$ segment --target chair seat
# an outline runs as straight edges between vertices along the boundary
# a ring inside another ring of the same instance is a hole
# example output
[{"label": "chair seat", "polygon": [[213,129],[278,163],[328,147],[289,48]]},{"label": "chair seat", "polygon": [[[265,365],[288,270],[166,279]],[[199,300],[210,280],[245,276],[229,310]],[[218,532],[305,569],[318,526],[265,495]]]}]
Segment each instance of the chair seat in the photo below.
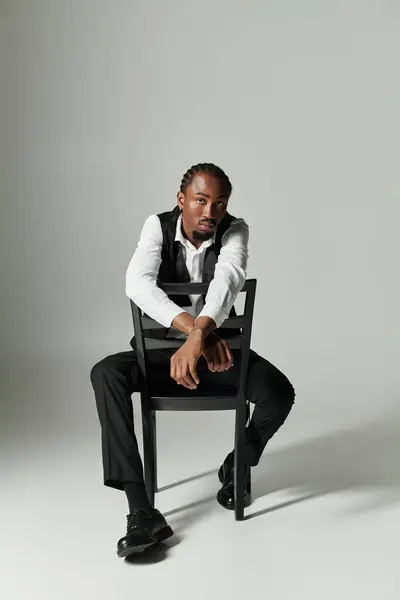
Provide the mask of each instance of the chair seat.
[{"label": "chair seat", "polygon": [[208,411],[233,410],[237,408],[240,400],[238,396],[196,396],[192,397],[178,396],[151,396],[148,401],[149,401],[151,410],[166,411]]},{"label": "chair seat", "polygon": [[215,397],[237,396],[238,388],[234,385],[215,388],[211,388],[205,385],[204,386],[201,381],[196,390],[191,390],[184,387],[173,382],[169,383],[152,383],[148,384],[148,391],[151,396],[159,396],[192,397],[196,396]]},{"label": "chair seat", "polygon": [[228,410],[237,408],[239,400],[238,394],[238,390],[236,386],[226,386],[222,389],[213,389],[200,383],[196,390],[190,390],[182,386],[175,383],[158,385],[154,383],[150,384],[148,388],[150,406],[154,410],[176,410],[180,411],[191,410]]}]

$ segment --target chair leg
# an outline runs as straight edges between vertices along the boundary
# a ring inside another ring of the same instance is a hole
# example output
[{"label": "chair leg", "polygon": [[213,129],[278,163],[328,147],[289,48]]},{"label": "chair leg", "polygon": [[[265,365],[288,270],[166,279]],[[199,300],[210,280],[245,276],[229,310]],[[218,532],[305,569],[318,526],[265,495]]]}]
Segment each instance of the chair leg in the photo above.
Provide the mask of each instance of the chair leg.
[{"label": "chair leg", "polygon": [[244,453],[245,432],[246,418],[246,405],[244,400],[236,410],[235,437],[234,468],[234,487],[235,509],[235,520],[243,520],[244,516],[244,494],[245,476]]},{"label": "chair leg", "polygon": [[146,490],[150,503],[154,508],[155,500],[155,493],[157,490],[157,463],[156,440],[156,415],[155,411],[145,409],[144,411],[142,408],[143,441],[144,467],[144,475]]},{"label": "chair leg", "polygon": [[[246,403],[246,428],[249,424],[250,418],[250,403],[248,400]],[[247,489],[247,490],[250,496],[251,494],[251,467],[248,467],[249,473]]]},{"label": "chair leg", "polygon": [[153,463],[153,488],[155,493],[159,492],[158,491],[158,472],[157,451],[156,418],[156,411],[153,411],[153,458],[154,456]]}]

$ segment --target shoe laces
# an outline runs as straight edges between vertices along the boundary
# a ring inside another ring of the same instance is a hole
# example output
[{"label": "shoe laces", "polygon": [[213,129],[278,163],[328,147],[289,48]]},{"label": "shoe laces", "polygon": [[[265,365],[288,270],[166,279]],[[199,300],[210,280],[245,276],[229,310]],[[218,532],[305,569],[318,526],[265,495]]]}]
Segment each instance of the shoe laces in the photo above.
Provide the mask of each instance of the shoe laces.
[{"label": "shoe laces", "polygon": [[143,517],[148,515],[148,513],[142,510],[138,509],[133,511],[127,515],[127,533],[131,534],[143,528]]}]

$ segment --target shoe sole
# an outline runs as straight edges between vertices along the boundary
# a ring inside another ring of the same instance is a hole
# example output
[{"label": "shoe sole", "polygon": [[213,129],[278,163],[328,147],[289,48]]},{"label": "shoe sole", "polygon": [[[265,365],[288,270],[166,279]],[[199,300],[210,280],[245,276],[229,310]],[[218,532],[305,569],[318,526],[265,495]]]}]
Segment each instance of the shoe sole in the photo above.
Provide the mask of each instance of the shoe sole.
[{"label": "shoe sole", "polygon": [[124,558],[132,554],[141,553],[147,549],[164,540],[172,536],[174,533],[171,527],[167,526],[160,530],[155,534],[153,539],[150,543],[134,546],[128,547],[121,551],[117,552],[118,557]]}]

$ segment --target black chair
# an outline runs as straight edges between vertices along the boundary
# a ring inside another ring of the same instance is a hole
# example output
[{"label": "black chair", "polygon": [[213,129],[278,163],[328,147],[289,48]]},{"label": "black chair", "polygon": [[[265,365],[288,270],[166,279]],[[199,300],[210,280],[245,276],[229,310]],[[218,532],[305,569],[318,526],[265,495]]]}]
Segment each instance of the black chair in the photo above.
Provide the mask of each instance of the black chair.
[{"label": "black chair", "polygon": [[[230,348],[240,350],[240,383],[238,389],[228,390],[223,396],[219,391],[217,396],[212,390],[202,391],[198,389],[190,390],[177,384],[171,378],[171,385],[157,388],[157,382],[150,381],[146,355],[146,351],[154,349],[179,348],[186,340],[156,339],[144,336],[144,332],[162,330],[166,333],[166,328],[144,314],[134,302],[130,300],[134,327],[138,364],[143,380],[141,392],[141,402],[143,433],[144,471],[146,488],[150,502],[154,507],[154,498],[157,487],[156,415],[156,411],[193,411],[216,410],[236,410],[234,454],[234,469],[235,519],[241,521],[244,517],[244,479],[245,475],[244,454],[245,428],[250,412],[246,397],[247,375],[256,287],[256,279],[248,279],[240,292],[246,293],[243,315],[231,317],[222,324],[220,329],[239,329],[240,335],[227,338]],[[159,285],[169,295],[207,294],[209,283],[175,283]]]}]

